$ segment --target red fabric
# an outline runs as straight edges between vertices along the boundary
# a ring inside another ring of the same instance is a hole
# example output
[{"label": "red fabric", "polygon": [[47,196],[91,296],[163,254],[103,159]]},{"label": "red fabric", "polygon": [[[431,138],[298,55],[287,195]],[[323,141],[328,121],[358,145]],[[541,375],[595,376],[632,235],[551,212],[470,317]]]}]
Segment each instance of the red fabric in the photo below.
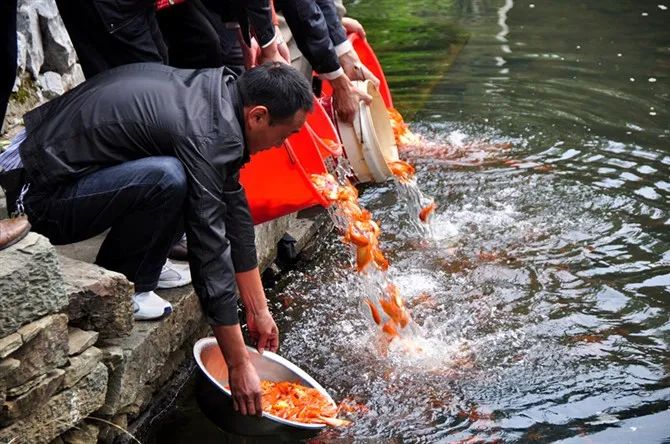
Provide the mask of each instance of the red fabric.
[{"label": "red fabric", "polygon": [[160,10],[171,6],[177,4],[183,3],[186,0],[156,0],[155,5],[156,10]]}]

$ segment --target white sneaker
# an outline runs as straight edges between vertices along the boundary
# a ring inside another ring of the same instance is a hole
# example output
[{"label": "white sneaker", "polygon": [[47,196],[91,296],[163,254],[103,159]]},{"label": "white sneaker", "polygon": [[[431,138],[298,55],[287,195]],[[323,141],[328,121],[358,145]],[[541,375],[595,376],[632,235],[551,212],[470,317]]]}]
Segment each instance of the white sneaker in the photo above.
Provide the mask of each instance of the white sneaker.
[{"label": "white sneaker", "polygon": [[156,320],[164,317],[168,315],[172,312],[172,306],[169,302],[162,298],[152,291],[148,292],[136,293],[133,297],[134,316],[135,320]]},{"label": "white sneaker", "polygon": [[167,260],[162,269],[157,286],[158,289],[165,289],[181,287],[191,283],[191,275],[188,263],[180,264],[171,262],[170,260]]}]

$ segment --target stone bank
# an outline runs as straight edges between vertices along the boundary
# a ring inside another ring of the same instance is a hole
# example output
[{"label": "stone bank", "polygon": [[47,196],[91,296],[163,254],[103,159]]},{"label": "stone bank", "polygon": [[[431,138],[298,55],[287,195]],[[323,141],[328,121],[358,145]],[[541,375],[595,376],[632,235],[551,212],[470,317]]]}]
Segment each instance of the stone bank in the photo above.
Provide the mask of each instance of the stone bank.
[{"label": "stone bank", "polygon": [[[124,442],[130,438],[125,430],[136,430],[148,417],[165,386],[178,377],[180,368],[192,361],[191,347],[197,339],[212,334],[202,314],[197,297],[191,287],[162,291],[161,295],[173,304],[174,312],[164,320],[136,322],[132,319],[131,298],[133,287],[124,276],[90,264],[100,239],[56,249],[45,238],[35,233],[31,233],[20,242],[0,252],[0,443],[71,443]],[[290,215],[256,227],[258,256],[262,269],[267,267],[276,259],[278,242],[287,231],[296,238],[298,248],[302,249],[316,235],[319,228],[328,226],[323,212],[304,219]]]}]

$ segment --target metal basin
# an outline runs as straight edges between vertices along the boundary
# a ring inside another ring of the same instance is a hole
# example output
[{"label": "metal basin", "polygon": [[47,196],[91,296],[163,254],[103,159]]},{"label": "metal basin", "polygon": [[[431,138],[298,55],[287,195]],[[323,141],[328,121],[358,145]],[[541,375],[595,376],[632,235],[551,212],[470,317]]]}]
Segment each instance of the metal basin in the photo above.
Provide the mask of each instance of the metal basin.
[{"label": "metal basin", "polygon": [[[228,384],[228,369],[217,342],[215,338],[202,338],[193,347],[194,356],[203,376],[198,381],[196,394],[201,408],[210,419],[221,428],[233,433],[249,436],[277,435],[286,434],[306,436],[312,436],[326,427],[322,424],[309,424],[287,420],[265,412],[259,417],[242,415],[234,411],[230,390],[226,388]],[[320,392],[335,406],[334,401],[323,387],[304,371],[280,356],[267,351],[260,355],[255,348],[247,347],[251,361],[256,369],[261,380],[297,382],[306,386],[315,388]]]}]

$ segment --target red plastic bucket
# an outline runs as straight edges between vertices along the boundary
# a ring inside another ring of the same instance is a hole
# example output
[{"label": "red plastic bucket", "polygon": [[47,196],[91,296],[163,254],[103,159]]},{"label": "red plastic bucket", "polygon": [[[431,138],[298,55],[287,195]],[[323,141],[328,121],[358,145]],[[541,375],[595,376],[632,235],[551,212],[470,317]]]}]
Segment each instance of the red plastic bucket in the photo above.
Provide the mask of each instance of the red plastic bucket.
[{"label": "red plastic bucket", "polygon": [[[356,33],[350,33],[347,37],[362,62],[380,81],[379,91],[387,108],[389,107],[393,107],[391,93],[382,68],[372,48],[367,41],[363,39]],[[332,88],[328,82],[323,82],[322,90],[323,94],[328,96],[332,95]]]},{"label": "red plastic bucket", "polygon": [[[342,148],[339,135],[329,115],[322,105],[319,100],[314,100],[314,111],[308,116],[306,126],[308,131],[314,140],[324,160],[332,156],[336,158],[342,155]],[[325,143],[326,139],[334,142],[334,146]]]},{"label": "red plastic bucket", "polygon": [[310,134],[308,129],[303,127],[300,132],[290,137],[282,146],[269,149],[255,154],[251,157],[251,161],[240,170],[240,181],[245,190],[254,224],[258,224],[316,205],[328,206],[328,203],[314,187],[311,181],[311,174],[323,174],[327,172],[319,149]]}]

